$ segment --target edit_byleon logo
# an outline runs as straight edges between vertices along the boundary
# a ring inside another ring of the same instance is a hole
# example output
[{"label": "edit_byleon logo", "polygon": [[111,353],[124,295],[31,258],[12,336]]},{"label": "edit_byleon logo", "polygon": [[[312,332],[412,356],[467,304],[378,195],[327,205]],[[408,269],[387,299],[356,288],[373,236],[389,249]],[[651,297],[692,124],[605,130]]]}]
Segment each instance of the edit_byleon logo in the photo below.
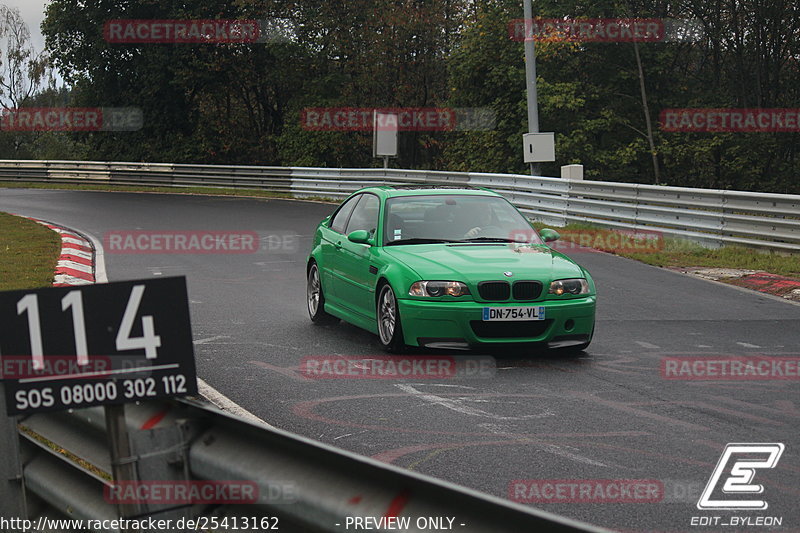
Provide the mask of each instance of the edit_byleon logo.
[{"label": "edit_byleon logo", "polygon": [[[763,499],[745,499],[745,497],[759,495],[764,493],[764,486],[752,482],[758,469],[771,469],[776,466],[785,448],[783,443],[728,443],[725,448],[697,504],[697,508],[701,510],[763,510],[768,508],[768,502]],[[715,496],[715,490],[721,483],[721,493],[727,497]],[[723,483],[722,478],[727,475]]]}]

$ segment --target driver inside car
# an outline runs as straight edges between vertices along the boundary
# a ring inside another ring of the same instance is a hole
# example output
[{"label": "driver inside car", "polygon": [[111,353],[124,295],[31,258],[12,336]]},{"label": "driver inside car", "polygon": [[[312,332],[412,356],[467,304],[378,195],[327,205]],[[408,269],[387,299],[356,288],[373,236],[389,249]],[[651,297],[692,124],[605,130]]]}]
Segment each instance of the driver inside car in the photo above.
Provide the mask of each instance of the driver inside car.
[{"label": "driver inside car", "polygon": [[465,233],[464,237],[469,239],[481,236],[487,236],[487,232],[496,227],[493,223],[493,214],[490,206],[483,203],[478,203],[473,207],[462,211],[468,218],[466,227],[471,227]]}]

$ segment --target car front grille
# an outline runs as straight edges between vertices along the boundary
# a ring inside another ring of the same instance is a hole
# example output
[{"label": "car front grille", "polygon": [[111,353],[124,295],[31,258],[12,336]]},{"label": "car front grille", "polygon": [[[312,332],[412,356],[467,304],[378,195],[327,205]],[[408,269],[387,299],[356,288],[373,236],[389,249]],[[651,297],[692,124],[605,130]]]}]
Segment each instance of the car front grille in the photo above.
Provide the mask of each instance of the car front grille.
[{"label": "car front grille", "polygon": [[539,281],[517,281],[513,283],[513,287],[506,281],[483,281],[478,284],[478,291],[482,300],[487,301],[508,301],[513,296],[513,300],[524,301],[536,300],[542,294],[542,283]]},{"label": "car front grille", "polygon": [[513,284],[513,298],[516,300],[534,300],[539,297],[542,291],[542,283],[538,281],[518,281]]},{"label": "car front grille", "polygon": [[486,301],[500,301],[509,300],[511,292],[509,283],[505,281],[486,281],[478,283],[478,290],[481,298]]},{"label": "car front grille", "polygon": [[538,337],[544,334],[553,320],[550,319],[546,320],[495,322],[475,320],[469,322],[475,335],[481,338],[525,338]]}]

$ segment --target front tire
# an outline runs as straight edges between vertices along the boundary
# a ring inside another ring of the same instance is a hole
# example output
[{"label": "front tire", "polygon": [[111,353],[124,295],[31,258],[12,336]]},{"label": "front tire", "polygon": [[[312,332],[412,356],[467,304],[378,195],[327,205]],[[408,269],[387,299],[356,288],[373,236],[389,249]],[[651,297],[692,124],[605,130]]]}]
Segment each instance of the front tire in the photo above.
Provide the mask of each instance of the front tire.
[{"label": "front tire", "polygon": [[381,286],[377,302],[377,308],[376,312],[379,337],[382,346],[384,350],[390,353],[402,353],[406,346],[404,342],[401,320],[396,298],[394,292],[389,284],[386,283]]},{"label": "front tire", "polygon": [[337,322],[337,318],[331,315],[324,310],[325,300],[322,288],[317,264],[314,261],[309,268],[307,279],[307,306],[310,318],[312,322],[318,325],[331,324]]}]

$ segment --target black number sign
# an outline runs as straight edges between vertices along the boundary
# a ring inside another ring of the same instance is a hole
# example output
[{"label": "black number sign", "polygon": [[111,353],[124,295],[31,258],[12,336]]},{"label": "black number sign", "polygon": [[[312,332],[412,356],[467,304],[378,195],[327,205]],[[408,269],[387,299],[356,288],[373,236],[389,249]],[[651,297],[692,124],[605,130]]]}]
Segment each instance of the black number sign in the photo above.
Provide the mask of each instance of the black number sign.
[{"label": "black number sign", "polygon": [[59,288],[0,292],[0,377],[4,382],[8,414],[13,415],[136,401],[162,397],[172,397],[198,393],[185,277],[174,277]]}]

